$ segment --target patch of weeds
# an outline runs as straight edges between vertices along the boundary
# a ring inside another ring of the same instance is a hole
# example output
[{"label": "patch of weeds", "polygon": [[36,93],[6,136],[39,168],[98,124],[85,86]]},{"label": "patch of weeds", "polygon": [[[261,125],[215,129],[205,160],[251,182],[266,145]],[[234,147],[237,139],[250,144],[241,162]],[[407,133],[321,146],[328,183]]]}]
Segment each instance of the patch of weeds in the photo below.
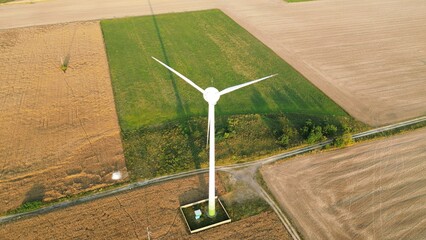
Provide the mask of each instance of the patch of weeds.
[{"label": "patch of weeds", "polygon": [[229,203],[224,203],[226,209],[227,209],[228,213],[233,221],[237,221],[248,217],[251,216],[259,214],[265,211],[271,210],[269,204],[259,197],[256,197],[248,199],[241,201],[237,201]]},{"label": "patch of weeds", "polygon": [[221,197],[223,203],[229,215],[233,221],[237,221],[245,218],[259,214],[265,211],[270,211],[271,209],[268,203],[256,194],[245,182],[235,179],[231,174],[223,172],[219,172],[218,176],[224,187],[227,193]]},{"label": "patch of weeds", "polygon": [[73,195],[63,197],[52,201],[48,201],[48,202],[40,200],[34,201],[29,201],[25,203],[22,204],[22,205],[15,209],[10,210],[3,214],[0,214],[0,216],[5,215],[10,215],[29,212],[54,205],[63,202],[67,201],[71,201],[84,198],[85,197],[89,196],[115,189],[125,185],[129,183],[130,182],[120,182],[108,186],[96,189],[83,192]]},{"label": "patch of weeds", "polygon": [[23,213],[32,211],[38,209],[45,204],[45,203],[39,200],[37,201],[33,201],[24,203],[19,207],[13,210],[8,211],[6,214],[7,215],[15,214],[19,213]]}]

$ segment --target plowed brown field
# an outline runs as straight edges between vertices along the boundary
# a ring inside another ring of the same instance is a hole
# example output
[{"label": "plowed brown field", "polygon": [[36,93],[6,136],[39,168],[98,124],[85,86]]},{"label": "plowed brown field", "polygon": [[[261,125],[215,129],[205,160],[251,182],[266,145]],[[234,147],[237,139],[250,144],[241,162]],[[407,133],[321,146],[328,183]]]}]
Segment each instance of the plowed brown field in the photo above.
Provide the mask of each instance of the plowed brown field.
[{"label": "plowed brown field", "polygon": [[393,137],[383,140],[365,143],[339,150],[297,158],[291,161],[270,165],[261,170],[270,189],[306,239],[425,239],[426,232],[426,129],[421,129],[414,132]]},{"label": "plowed brown field", "polygon": [[[24,202],[38,200],[48,200],[111,184],[111,172],[117,170],[126,171],[119,130],[101,30],[98,22],[86,22],[0,31],[0,209],[0,213],[17,207]],[[69,58],[69,66],[65,74],[60,68],[62,59]]]},{"label": "plowed brown field", "polygon": [[[200,175],[168,182],[144,188],[79,205],[42,215],[13,222],[0,226],[0,235],[5,239],[148,239],[148,230],[152,239],[257,239],[282,240],[289,239],[286,231],[276,215],[272,212],[266,212],[234,222],[191,235],[189,233],[179,210],[179,205],[201,199],[207,195],[207,176]],[[224,193],[223,187],[217,182],[218,194]]]}]

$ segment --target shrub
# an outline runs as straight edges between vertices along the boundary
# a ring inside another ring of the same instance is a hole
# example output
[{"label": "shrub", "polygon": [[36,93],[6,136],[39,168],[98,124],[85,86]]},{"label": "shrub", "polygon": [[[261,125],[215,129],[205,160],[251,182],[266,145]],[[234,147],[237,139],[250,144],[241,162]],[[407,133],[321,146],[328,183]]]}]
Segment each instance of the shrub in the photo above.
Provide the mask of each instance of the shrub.
[{"label": "shrub", "polygon": [[326,140],[326,137],[323,135],[322,128],[321,126],[315,126],[310,132],[307,138],[307,143],[310,144],[311,144]]},{"label": "shrub", "polygon": [[335,125],[331,124],[327,124],[324,128],[323,131],[324,135],[328,138],[332,138],[335,137],[338,131],[338,129]]},{"label": "shrub", "polygon": [[350,145],[353,143],[352,135],[349,133],[344,133],[344,134],[334,139],[333,144],[334,146],[338,147],[342,147]]},{"label": "shrub", "polygon": [[290,127],[286,127],[282,129],[283,133],[280,137],[279,136],[278,143],[279,145],[284,147],[286,148],[291,146],[294,145],[297,140],[298,136],[298,131],[295,129]]}]

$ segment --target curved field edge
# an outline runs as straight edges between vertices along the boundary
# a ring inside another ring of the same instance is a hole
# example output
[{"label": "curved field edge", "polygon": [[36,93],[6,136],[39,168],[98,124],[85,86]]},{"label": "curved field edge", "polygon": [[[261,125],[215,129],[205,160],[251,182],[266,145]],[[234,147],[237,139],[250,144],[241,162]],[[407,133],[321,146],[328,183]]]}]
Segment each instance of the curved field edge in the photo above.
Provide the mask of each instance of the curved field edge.
[{"label": "curved field edge", "polygon": [[121,128],[127,166],[133,178],[150,178],[202,167],[206,160],[206,124],[207,106],[201,94],[155,61],[150,56],[156,57],[192,80],[202,88],[213,86],[221,90],[225,88],[275,73],[279,76],[221,97],[216,107],[217,119],[217,158],[219,164],[239,162],[270,154],[301,144],[319,141],[351,130],[355,132],[368,127],[350,117],[347,113],[271,50],[219,10],[203,11],[117,19],[101,21],[109,64],[117,112]]}]

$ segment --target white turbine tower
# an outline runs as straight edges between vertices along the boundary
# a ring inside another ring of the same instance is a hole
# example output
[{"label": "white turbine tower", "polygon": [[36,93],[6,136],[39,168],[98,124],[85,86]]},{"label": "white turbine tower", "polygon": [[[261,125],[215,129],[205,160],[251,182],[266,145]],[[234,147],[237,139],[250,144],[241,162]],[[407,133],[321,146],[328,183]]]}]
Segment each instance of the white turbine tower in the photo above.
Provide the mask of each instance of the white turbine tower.
[{"label": "white turbine tower", "polygon": [[277,74],[272,75],[255,80],[242,84],[227,88],[219,92],[215,87],[209,87],[204,90],[189,79],[167,65],[157,59],[153,57],[151,57],[172,72],[174,73],[185,81],[203,94],[204,99],[205,99],[209,106],[208,115],[208,128],[207,133],[210,144],[209,151],[209,191],[208,208],[208,212],[209,216],[216,216],[215,205],[215,106],[219,99],[223,95],[244,87],[267,79],[276,76]]}]

